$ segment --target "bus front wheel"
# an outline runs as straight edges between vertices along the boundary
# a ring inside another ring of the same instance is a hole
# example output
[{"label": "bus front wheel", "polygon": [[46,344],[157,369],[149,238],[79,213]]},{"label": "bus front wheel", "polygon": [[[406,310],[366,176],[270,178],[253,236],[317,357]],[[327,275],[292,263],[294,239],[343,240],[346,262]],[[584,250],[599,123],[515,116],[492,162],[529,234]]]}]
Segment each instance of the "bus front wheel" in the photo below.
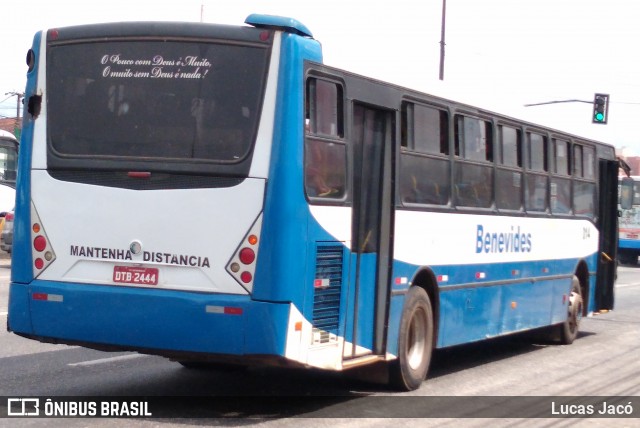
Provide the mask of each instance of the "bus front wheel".
[{"label": "bus front wheel", "polygon": [[580,284],[578,277],[574,275],[572,281],[572,285],[571,292],[569,297],[568,312],[566,321],[561,325],[560,338],[562,344],[571,344],[577,337],[579,329],[579,325],[582,318],[583,310],[583,301],[581,293]]},{"label": "bus front wheel", "polygon": [[398,353],[397,360],[393,362],[390,380],[395,387],[402,390],[415,390],[421,385],[425,378],[428,370],[432,354],[434,329],[431,303],[427,294],[422,288],[415,286],[410,288],[405,300],[400,325],[398,340]]}]

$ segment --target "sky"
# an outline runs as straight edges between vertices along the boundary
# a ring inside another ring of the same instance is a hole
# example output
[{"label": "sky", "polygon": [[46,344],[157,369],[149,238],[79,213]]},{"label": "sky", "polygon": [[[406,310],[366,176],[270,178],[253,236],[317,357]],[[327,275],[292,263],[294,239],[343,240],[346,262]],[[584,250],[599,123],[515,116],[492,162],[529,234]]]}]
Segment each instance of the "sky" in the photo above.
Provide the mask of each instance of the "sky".
[{"label": "sky", "polygon": [[[293,0],[181,0],[177,2],[163,2],[155,0],[112,0],[105,2],[31,0],[9,2],[3,6],[4,21],[0,29],[0,116],[15,117],[16,98],[4,94],[24,91],[26,80],[25,56],[37,31],[49,28],[97,22],[132,21],[190,21],[242,25],[249,14],[260,13],[292,17],[304,23],[322,44],[325,64],[436,95],[614,145],[628,155],[640,155],[640,120],[640,1],[629,0],[446,0],[444,80],[438,79],[443,0],[325,0],[321,1]],[[592,124],[591,119],[594,93],[610,94],[608,125]],[[587,100],[529,107],[523,105],[563,100]]]}]

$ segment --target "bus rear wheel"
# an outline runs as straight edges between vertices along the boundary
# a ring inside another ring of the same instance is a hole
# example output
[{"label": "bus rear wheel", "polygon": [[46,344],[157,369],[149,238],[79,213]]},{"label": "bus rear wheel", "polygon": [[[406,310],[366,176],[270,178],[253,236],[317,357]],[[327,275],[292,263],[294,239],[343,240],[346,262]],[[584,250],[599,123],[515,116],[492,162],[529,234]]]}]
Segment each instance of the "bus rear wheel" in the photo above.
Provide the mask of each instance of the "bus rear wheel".
[{"label": "bus rear wheel", "polygon": [[431,303],[427,294],[422,288],[415,286],[409,289],[404,305],[400,325],[398,340],[398,359],[392,363],[390,383],[395,387],[402,390],[414,390],[420,387],[426,376],[430,363],[433,345],[433,319]]},{"label": "bus rear wheel", "polygon": [[560,340],[562,344],[571,344],[578,337],[579,325],[581,321],[583,312],[583,301],[581,293],[580,284],[578,277],[574,275],[572,281],[572,286],[569,300],[567,318],[565,322],[560,327]]}]

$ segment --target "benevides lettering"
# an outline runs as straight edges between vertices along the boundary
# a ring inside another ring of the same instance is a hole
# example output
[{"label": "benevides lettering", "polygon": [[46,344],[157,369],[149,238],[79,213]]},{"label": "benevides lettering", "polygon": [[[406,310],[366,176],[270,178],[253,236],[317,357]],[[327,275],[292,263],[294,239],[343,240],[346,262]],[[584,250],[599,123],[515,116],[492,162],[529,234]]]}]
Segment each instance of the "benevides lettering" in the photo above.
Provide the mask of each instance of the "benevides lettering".
[{"label": "benevides lettering", "polygon": [[476,242],[476,253],[508,253],[531,252],[532,248],[532,237],[531,233],[522,233],[519,225],[516,229],[513,225],[509,232],[484,232],[484,225],[477,225]]},{"label": "benevides lettering", "polygon": [[149,252],[145,251],[143,254],[143,261],[148,262],[153,262],[170,264],[175,265],[198,267],[210,267],[210,263],[208,257],[204,257],[191,255],[180,255],[168,253],[154,252]]}]

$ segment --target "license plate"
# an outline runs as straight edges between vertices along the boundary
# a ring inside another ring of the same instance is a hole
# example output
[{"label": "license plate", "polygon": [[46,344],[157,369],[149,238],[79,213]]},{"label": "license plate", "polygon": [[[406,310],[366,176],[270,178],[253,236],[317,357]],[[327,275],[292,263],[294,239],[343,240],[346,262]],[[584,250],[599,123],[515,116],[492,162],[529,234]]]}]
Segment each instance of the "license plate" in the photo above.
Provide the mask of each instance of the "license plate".
[{"label": "license plate", "polygon": [[117,283],[121,283],[145,285],[158,285],[159,273],[158,268],[131,267],[130,266],[114,266],[113,281]]}]

